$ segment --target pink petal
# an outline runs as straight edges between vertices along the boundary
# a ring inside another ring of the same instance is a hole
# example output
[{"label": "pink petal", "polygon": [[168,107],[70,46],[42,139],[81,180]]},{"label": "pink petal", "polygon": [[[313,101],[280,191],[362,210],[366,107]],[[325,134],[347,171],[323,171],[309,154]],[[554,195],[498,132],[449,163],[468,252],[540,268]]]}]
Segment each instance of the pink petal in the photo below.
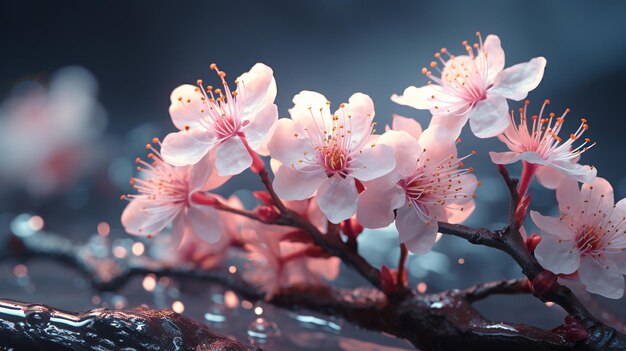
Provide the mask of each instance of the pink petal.
[{"label": "pink petal", "polygon": [[520,155],[520,159],[528,162],[529,163],[537,165],[546,165],[551,163],[551,161],[547,160],[540,156],[537,152],[532,152],[528,151],[526,152],[522,152]]},{"label": "pink petal", "polygon": [[341,262],[339,258],[335,257],[329,257],[331,258],[308,259],[306,262],[308,269],[312,272],[318,274],[328,281],[334,280],[338,275]]},{"label": "pink petal", "polygon": [[501,46],[501,43],[499,37],[495,35],[488,35],[483,44],[483,48],[486,52],[486,56],[488,72],[487,82],[492,83],[497,75],[503,70],[505,63],[505,54]]},{"label": "pink petal", "polygon": [[275,130],[267,146],[271,157],[290,167],[301,168],[299,160],[307,159],[306,155],[314,155],[315,151],[307,138],[304,130],[294,120],[283,118],[278,120]]},{"label": "pink petal", "polygon": [[418,141],[405,131],[399,131],[391,130],[386,132],[378,139],[377,144],[382,145],[387,145],[393,148],[396,161],[396,170],[401,176],[406,177],[413,175],[422,149]]},{"label": "pink petal", "polygon": [[247,169],[252,163],[252,158],[250,154],[240,138],[233,135],[224,141],[217,147],[215,164],[218,175],[223,176],[237,175]]},{"label": "pink petal", "polygon": [[[319,118],[321,115],[325,125],[332,125],[330,110],[325,96],[316,92],[304,90],[293,97],[294,108],[289,109],[290,117],[298,124],[301,129],[307,129],[311,131],[323,130],[324,126]],[[319,120],[316,125],[315,120]]]},{"label": "pink petal", "polygon": [[193,166],[190,173],[189,182],[189,195],[196,191],[207,191],[212,190],[220,186],[230,179],[230,176],[219,176],[214,165],[215,159],[215,152],[211,151],[206,156]]},{"label": "pink petal", "polygon": [[403,117],[395,114],[394,113],[392,123],[392,129],[396,131],[405,131],[414,138],[415,138],[417,141],[422,133],[422,127],[415,119]]},{"label": "pink petal", "polygon": [[596,177],[597,173],[597,169],[588,165],[581,165],[577,163],[573,163],[567,160],[565,161],[557,161],[553,162],[552,167],[556,169],[566,176],[579,182],[585,183],[589,183],[593,181]]},{"label": "pink petal", "polygon": [[168,211],[158,211],[158,214],[148,212],[156,205],[153,201],[142,198],[135,198],[126,207],[121,216],[121,222],[125,229],[130,234],[144,236],[155,235],[168,225],[180,211],[180,207],[176,206],[172,206]]},{"label": "pink petal", "polygon": [[543,231],[547,233],[551,234],[563,240],[572,240],[575,238],[575,234],[572,228],[564,221],[557,217],[542,216],[539,212],[535,211],[531,211],[530,213],[534,223]]},{"label": "pink petal", "polygon": [[393,148],[384,144],[378,143],[373,147],[367,144],[365,147],[360,153],[355,154],[349,166],[351,170],[350,176],[351,176],[362,181],[368,181],[382,176],[392,171],[396,165],[396,161]]},{"label": "pink petal", "polygon": [[277,173],[276,171],[273,184],[276,192],[282,199],[289,200],[303,200],[312,196],[318,189],[321,183],[327,179],[326,175],[323,171],[313,172],[306,171],[302,172],[283,165],[279,167]]},{"label": "pink petal", "polygon": [[434,95],[435,91],[432,85],[426,85],[421,87],[409,86],[404,90],[403,95],[399,95],[393,94],[391,98],[392,101],[398,104],[412,107],[416,109],[428,110],[432,108],[433,102],[432,96]]},{"label": "pink petal", "polygon": [[187,84],[184,84],[174,89],[171,94],[169,112],[174,125],[180,130],[185,130],[186,126],[193,128],[196,128],[200,126],[199,122],[207,116],[207,107],[205,103],[202,99],[204,97],[199,87]]},{"label": "pink petal", "polygon": [[540,184],[546,188],[552,190],[556,189],[564,177],[559,171],[552,167],[548,166],[543,166],[538,169],[536,173],[536,177]]},{"label": "pink petal", "polygon": [[278,120],[278,112],[276,104],[268,104],[266,107],[257,112],[255,116],[249,120],[250,122],[243,130],[250,147],[256,151],[262,143],[263,139],[268,137],[272,128]]},{"label": "pink petal", "polygon": [[536,57],[528,62],[515,65],[503,70],[495,79],[494,86],[489,91],[490,94],[496,94],[506,98],[518,101],[526,98],[528,92],[536,88],[541,81],[543,76],[546,64],[546,59],[542,57]]},{"label": "pink petal", "polygon": [[580,194],[580,190],[576,181],[566,178],[559,183],[559,184],[556,190],[556,195],[560,210],[561,213],[566,214],[570,214],[578,212],[583,204]]},{"label": "pink petal", "polygon": [[317,199],[318,204],[321,210],[330,222],[337,224],[349,218],[356,212],[358,203],[358,192],[353,178],[343,178],[338,175],[335,175],[323,181],[318,190]]},{"label": "pink petal", "polygon": [[510,164],[518,161],[520,157],[519,158],[520,154],[516,152],[489,152],[489,155],[493,163],[501,165]]},{"label": "pink petal", "polygon": [[479,102],[476,105],[471,111],[469,115],[469,121],[471,129],[474,135],[479,138],[487,138],[494,137],[501,133],[509,127],[510,121],[508,114],[508,105],[504,97],[491,95],[486,99]]},{"label": "pink petal", "polygon": [[598,262],[589,256],[584,256],[581,260],[580,267],[578,271],[581,282],[585,285],[587,291],[593,293],[598,294],[611,299],[620,299],[624,293],[624,285],[625,283],[623,275],[619,272],[616,266],[605,260]]},{"label": "pink petal", "polygon": [[581,186],[580,196],[586,208],[586,213],[590,214],[599,210],[606,212],[604,213],[610,212],[614,204],[614,198],[613,189],[609,182],[605,179],[597,176],[594,181],[590,183],[586,183]]},{"label": "pink petal", "polygon": [[540,264],[546,269],[551,271],[556,274],[570,274],[574,272],[579,268],[580,262],[580,254],[575,248],[575,241],[571,240],[562,240],[555,236],[547,234],[542,236],[542,239],[537,246],[535,250],[535,255]]},{"label": "pink petal", "polygon": [[453,224],[458,224],[464,222],[473,212],[475,208],[475,201],[470,197],[468,202],[464,203],[454,203],[447,205],[446,211],[447,213],[447,217],[446,221]]},{"label": "pink petal", "polygon": [[192,205],[187,209],[187,222],[190,226],[197,236],[211,243],[215,243],[220,239],[221,235],[220,215],[218,211],[212,207]]},{"label": "pink petal", "polygon": [[273,103],[275,99],[277,91],[272,69],[266,65],[261,63],[257,63],[252,67],[250,71],[243,74],[237,78],[238,84],[237,92],[239,97],[244,99],[244,108],[243,115],[248,116],[255,115],[257,111],[264,109],[268,105]]},{"label": "pink petal", "polygon": [[467,122],[468,118],[468,113],[461,116],[455,115],[448,115],[442,114],[440,115],[433,115],[428,128],[434,127],[435,126],[447,129],[451,136],[456,140],[460,135],[463,128]]},{"label": "pink petal", "polygon": [[394,210],[403,206],[406,200],[404,190],[398,186],[393,186],[392,188],[384,189],[368,188],[359,195],[357,215],[357,221],[366,228],[383,228],[394,222]]},{"label": "pink petal", "polygon": [[352,140],[358,142],[361,138],[369,136],[371,127],[371,123],[375,115],[374,104],[372,100],[368,95],[361,93],[354,93],[349,99],[348,103],[344,105],[344,109],[339,109],[335,114],[341,117],[344,113],[346,117],[350,116],[350,120],[351,128],[350,126]]},{"label": "pink petal", "polygon": [[164,161],[174,166],[182,166],[195,164],[203,158],[215,144],[214,139],[208,139],[206,142],[200,141],[203,136],[200,132],[182,130],[178,132],[168,134],[162,142],[161,151]]},{"label": "pink petal", "polygon": [[427,223],[421,220],[419,216],[415,212],[414,207],[404,206],[397,210],[396,225],[399,235],[399,240],[407,245],[408,250],[417,255],[422,255],[431,251],[436,241],[436,236],[438,229],[438,224],[434,220]]}]

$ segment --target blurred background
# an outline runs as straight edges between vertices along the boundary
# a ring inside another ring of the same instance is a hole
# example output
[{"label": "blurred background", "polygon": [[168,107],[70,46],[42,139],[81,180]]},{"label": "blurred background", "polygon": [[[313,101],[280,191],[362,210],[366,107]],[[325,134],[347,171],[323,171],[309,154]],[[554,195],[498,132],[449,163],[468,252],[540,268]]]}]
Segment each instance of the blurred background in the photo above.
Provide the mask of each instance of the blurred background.
[{"label": "blurred background", "polygon": [[[215,62],[233,79],[259,61],[273,67],[278,87],[277,103],[281,117],[287,117],[293,95],[304,89],[319,91],[337,105],[359,90],[374,99],[379,126],[390,123],[392,113],[415,118],[426,127],[430,114],[393,104],[388,97],[410,85],[423,85],[426,81],[419,71],[441,47],[460,54],[462,40],[474,40],[474,32],[500,35],[508,66],[542,55],[549,61],[541,85],[530,93],[531,109],[539,109],[541,102],[549,97],[554,113],[571,107],[573,116],[588,118],[590,127],[586,135],[598,144],[582,157],[582,163],[595,165],[614,187],[617,200],[625,197],[624,144],[626,85],[626,3],[619,1],[483,1],[476,5],[466,1],[374,1],[322,0],[308,1],[167,2],[163,1],[107,2],[62,1],[58,2],[13,2],[1,4],[0,21],[0,151],[0,233],[9,233],[20,221],[85,242],[102,230],[117,240],[129,240],[118,221],[125,204],[118,197],[131,190],[127,180],[134,174],[134,157],[143,156],[146,142],[175,130],[168,115],[169,93],[178,85],[202,79],[208,84],[218,83],[208,64]],[[142,288],[142,281],[133,282],[119,295],[97,296],[77,273],[50,262],[9,262],[0,263],[0,296],[77,310],[98,306],[131,307],[144,303],[159,307],[170,307],[173,301],[182,301],[189,307],[183,312],[198,320],[204,319],[213,288],[166,281],[175,292],[164,289],[160,298]],[[430,255],[409,258],[410,283],[430,291],[465,287],[481,281],[518,277],[522,274],[508,257],[486,248],[475,247],[454,238],[444,237]],[[329,321],[338,328],[307,322],[295,327],[281,321],[294,317],[266,306],[265,314],[283,330],[281,338],[302,347],[347,350],[369,346],[374,350],[411,348],[399,340],[357,329],[338,321]],[[479,154],[469,159],[483,185],[477,192],[477,208],[466,224],[498,228],[506,217],[506,190],[488,156],[489,150],[504,151],[504,146],[497,140],[477,140],[466,127],[462,135],[461,153],[476,149]],[[556,307],[547,307],[530,297],[495,297],[478,305],[489,318],[551,327],[561,322],[564,314]],[[374,264],[396,265],[397,239],[393,230],[368,231],[360,240],[362,249]],[[236,191],[246,202],[252,200],[248,190],[261,189],[254,174],[245,173],[225,184],[219,192],[226,196]],[[556,212],[555,194],[533,183],[533,208],[547,214]],[[254,319],[254,313],[244,311],[235,321],[221,323],[222,333],[246,340],[246,328]],[[344,287],[364,284],[345,268],[337,284]],[[626,316],[624,302],[599,299],[600,303]],[[573,130],[578,126],[576,117],[565,124]],[[519,167],[512,167],[512,174],[519,174]]]}]

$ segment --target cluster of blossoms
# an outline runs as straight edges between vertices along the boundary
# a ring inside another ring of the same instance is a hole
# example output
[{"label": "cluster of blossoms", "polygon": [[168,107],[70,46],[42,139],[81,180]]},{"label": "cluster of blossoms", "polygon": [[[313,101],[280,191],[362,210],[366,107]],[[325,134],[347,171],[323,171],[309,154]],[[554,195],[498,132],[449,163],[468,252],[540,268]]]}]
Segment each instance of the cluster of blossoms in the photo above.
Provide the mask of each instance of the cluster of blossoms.
[{"label": "cluster of blossoms", "polygon": [[[544,234],[534,253],[545,269],[570,278],[578,276],[589,291],[613,298],[622,297],[626,264],[626,202],[614,203],[611,186],[603,178],[596,178],[596,168],[579,164],[580,155],[595,144],[582,136],[589,127],[585,119],[569,136],[562,131],[569,108],[559,116],[544,111],[550,102],[546,100],[537,115],[528,116],[529,101],[525,101],[517,114],[509,109],[507,100],[522,101],[542,80],[546,62],[542,56],[507,68],[498,36],[488,35],[484,41],[477,32],[477,43],[463,42],[466,54],[456,56],[444,48],[435,54],[435,61],[421,71],[430,80],[424,87],[408,87],[401,96],[392,95],[393,102],[432,112],[431,124],[425,130],[413,119],[397,116],[381,135],[375,132],[375,105],[369,96],[357,92],[333,111],[325,95],[305,90],[294,96],[288,118],[279,118],[274,100],[278,91],[271,67],[259,63],[235,80],[236,90],[230,90],[225,73],[212,64],[223,87],[205,86],[200,79],[196,85],[181,85],[171,93],[170,115],[178,131],[148,145],[148,161],[136,160],[142,175],[131,181],[138,194],[123,196],[131,201],[122,216],[122,224],[131,235],[154,236],[169,225],[180,240],[179,257],[207,269],[220,263],[229,247],[238,247],[246,251],[254,265],[245,275],[271,296],[283,287],[337,277],[340,262],[310,237],[302,227],[279,223],[284,216],[301,218],[318,231],[350,241],[365,228],[383,228],[395,222],[401,244],[414,254],[425,254],[433,248],[440,223],[462,223],[475,209],[474,192],[480,183],[465,162],[475,151],[459,154],[457,147],[461,130],[468,121],[473,134],[479,138],[498,137],[510,151],[489,153],[493,162],[501,165],[522,161],[523,167],[519,193],[524,198],[535,175],[546,188],[556,189],[561,215],[557,219],[531,212],[532,219]],[[260,204],[248,211],[236,197],[225,199],[211,192],[236,175],[248,169],[260,175],[268,191],[254,193]],[[272,182],[261,156],[269,156],[274,178]]]}]

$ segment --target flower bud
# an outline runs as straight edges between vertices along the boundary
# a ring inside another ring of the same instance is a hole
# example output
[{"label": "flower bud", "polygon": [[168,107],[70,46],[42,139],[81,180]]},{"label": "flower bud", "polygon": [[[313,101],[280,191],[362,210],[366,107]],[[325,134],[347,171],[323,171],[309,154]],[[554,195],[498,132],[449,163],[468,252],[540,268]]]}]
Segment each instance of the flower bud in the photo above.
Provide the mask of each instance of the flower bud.
[{"label": "flower bud", "polygon": [[542,238],[537,234],[535,233],[531,235],[526,239],[526,245],[529,252],[533,253],[535,249],[540,242]]},{"label": "flower bud", "polygon": [[356,219],[354,216],[352,218],[342,221],[340,227],[342,232],[347,236],[352,238],[356,238],[357,236],[363,232],[364,228]]},{"label": "flower bud", "polygon": [[274,207],[266,205],[260,205],[259,207],[258,205],[254,211],[255,215],[264,222],[267,223],[271,224],[276,222],[276,220],[281,216],[278,212]]},{"label": "flower bud", "polygon": [[271,195],[266,191],[254,191],[253,194],[254,197],[258,200],[267,205],[272,205],[273,203],[273,201]]},{"label": "flower bud", "polygon": [[544,270],[538,274],[532,281],[532,288],[533,292],[539,295],[542,295],[550,290],[553,286],[557,279],[557,276],[553,273],[547,270]]}]

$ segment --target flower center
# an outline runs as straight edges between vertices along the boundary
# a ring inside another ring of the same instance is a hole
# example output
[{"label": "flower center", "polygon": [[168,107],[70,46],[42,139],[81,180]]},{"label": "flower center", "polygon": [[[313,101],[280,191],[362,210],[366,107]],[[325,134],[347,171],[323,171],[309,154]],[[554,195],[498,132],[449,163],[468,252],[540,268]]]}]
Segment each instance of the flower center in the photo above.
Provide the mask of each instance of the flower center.
[{"label": "flower center", "polygon": [[337,147],[327,147],[322,149],[322,155],[324,166],[327,171],[336,172],[342,171],[346,168],[347,160],[345,151]]},{"label": "flower center", "polygon": [[603,231],[599,230],[594,227],[587,227],[582,230],[576,237],[576,243],[578,248],[582,254],[593,255],[599,254],[602,250],[601,241],[602,243]]}]

